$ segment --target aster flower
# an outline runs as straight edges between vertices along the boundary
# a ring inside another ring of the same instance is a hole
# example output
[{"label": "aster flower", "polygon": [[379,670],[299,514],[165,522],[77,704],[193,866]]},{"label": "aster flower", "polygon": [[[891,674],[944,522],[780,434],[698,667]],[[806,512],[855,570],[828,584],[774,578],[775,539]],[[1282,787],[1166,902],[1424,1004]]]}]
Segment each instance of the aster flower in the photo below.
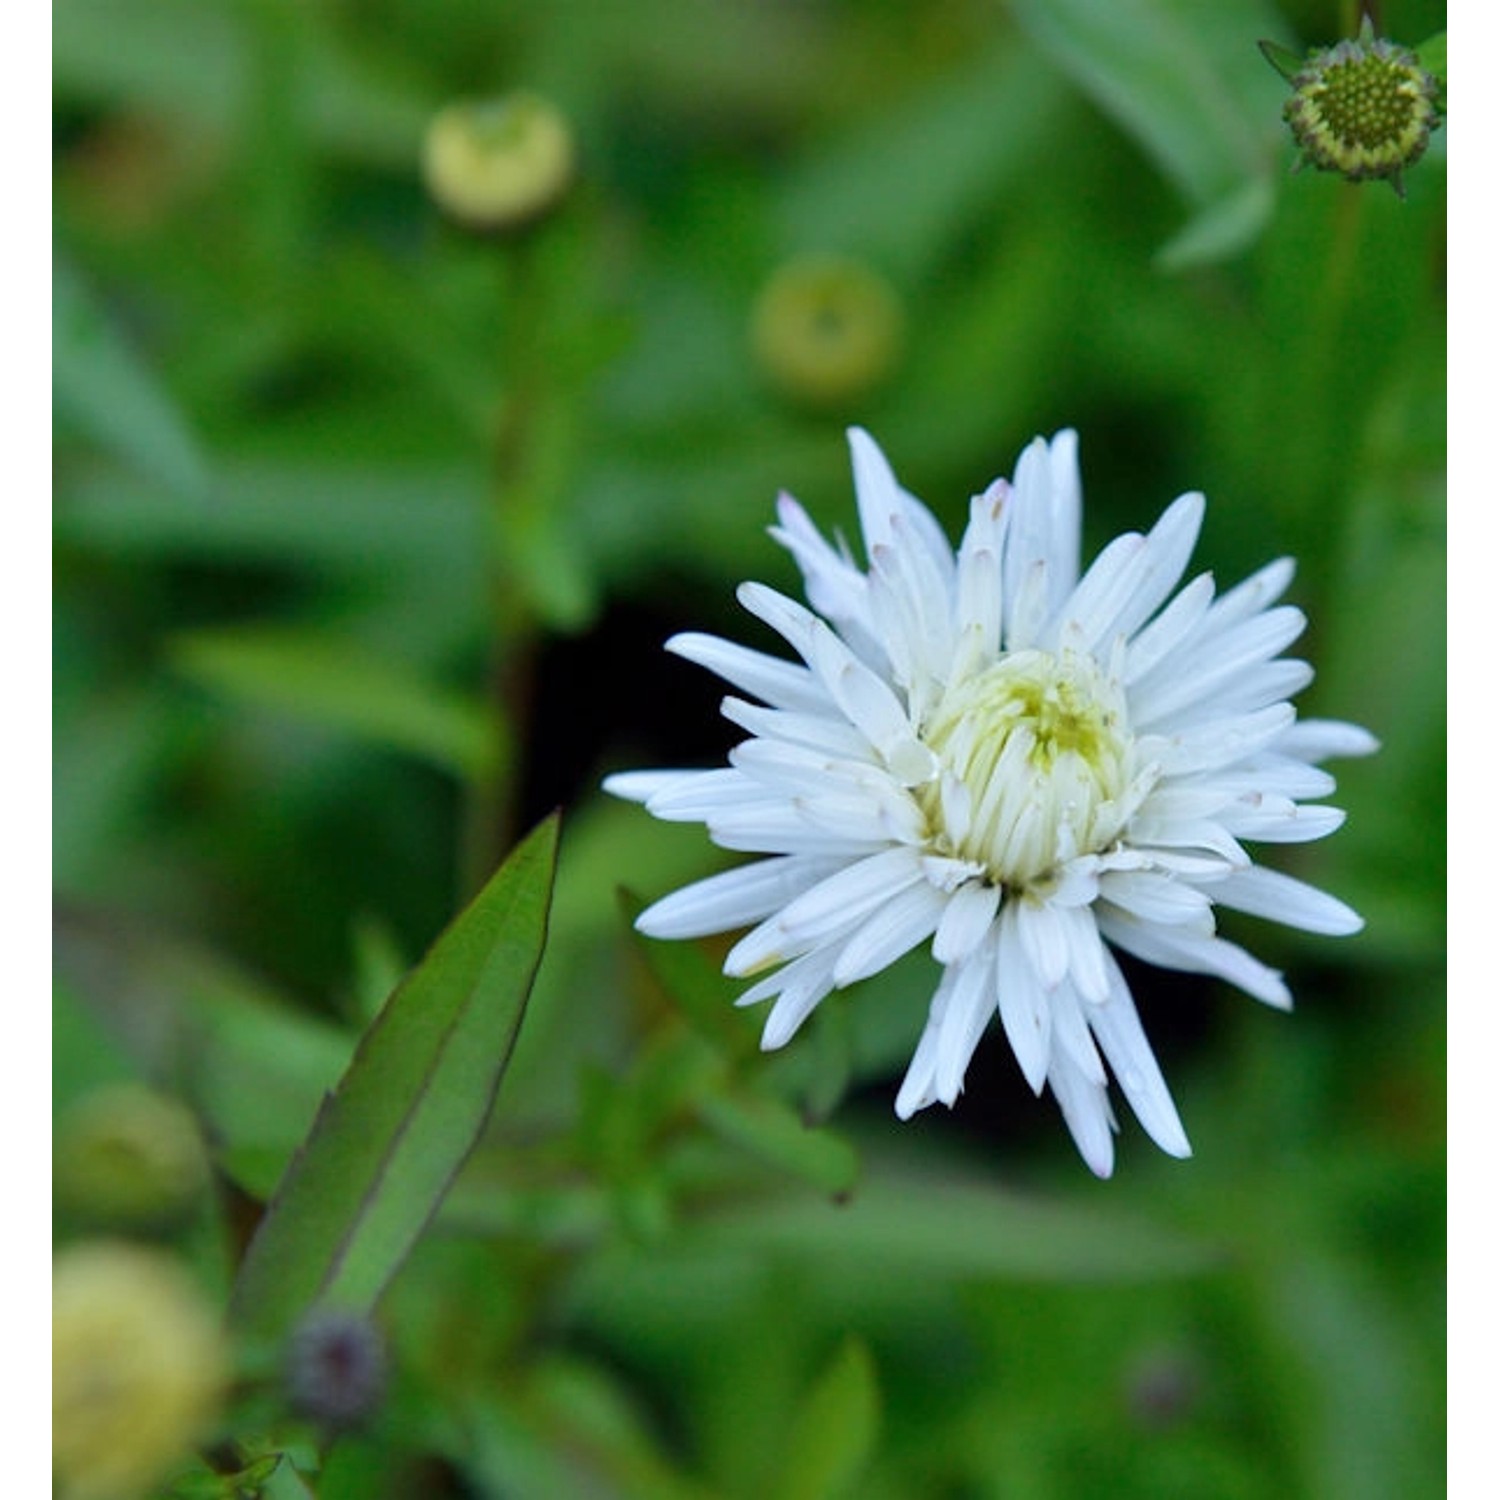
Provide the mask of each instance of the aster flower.
[{"label": "aster flower", "polygon": [[1357,932],[1362,920],[1340,900],[1251,860],[1245,842],[1304,842],[1333,832],[1344,813],[1316,802],[1335,786],[1319,761],[1373,751],[1373,737],[1349,723],[1298,719],[1289,700],[1312,679],[1308,664],[1279,656],[1304,630],[1302,612],[1276,603],[1294,573],[1290,559],[1277,560],[1222,596],[1207,573],[1177,590],[1204,516],[1200,493],[1176,499],[1149,533],[1117,537],[1079,577],[1081,498],[1075,432],[1031,443],[1013,474],[976,496],[956,555],[933,515],[900,485],[873,439],[855,428],[849,433],[867,570],[823,538],[794,499],[783,494],[773,535],[798,562],[812,610],[757,582],[741,585],[738,601],[791,645],[799,663],[696,632],[673,636],[666,648],[714,672],[745,694],[724,699],[723,714],[750,734],[720,770],[617,773],[604,786],[667,821],[702,821],[718,845],[767,857],[692,884],[647,908],[636,925],[651,937],[687,939],[749,927],[723,966],[734,977],[760,976],[737,1003],[773,1000],[761,1045],[782,1047],[826,994],[872,975],[925,942],[943,971],[895,1106],[902,1119],[937,1100],[953,1105],[987,1021],[996,1014],[1031,1089],[1049,1087],[1088,1166],[1105,1177],[1114,1162],[1107,1067],[1148,1134],[1172,1156],[1191,1151],[1113,949],[1163,967],[1217,976],[1279,1009],[1292,1003],[1281,975],[1216,933],[1215,905],[1328,935]]}]

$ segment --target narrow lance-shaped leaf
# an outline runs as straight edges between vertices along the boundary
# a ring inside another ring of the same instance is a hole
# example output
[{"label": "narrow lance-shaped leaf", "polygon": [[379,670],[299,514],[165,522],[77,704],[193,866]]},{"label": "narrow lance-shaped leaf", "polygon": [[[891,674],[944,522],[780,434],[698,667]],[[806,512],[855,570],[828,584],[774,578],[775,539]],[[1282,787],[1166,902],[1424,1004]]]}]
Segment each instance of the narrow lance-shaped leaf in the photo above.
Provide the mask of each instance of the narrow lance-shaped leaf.
[{"label": "narrow lance-shaped leaf", "polygon": [[875,1448],[879,1425],[879,1396],[874,1363],[866,1345],[856,1337],[847,1338],[805,1395],[782,1462],[777,1500],[833,1500],[857,1494],[857,1483]]},{"label": "narrow lance-shaped leaf", "polygon": [[543,948],[554,874],[558,824],[554,815],[523,842],[387,1001],[272,1199],[239,1273],[231,1309],[237,1324],[251,1338],[276,1339],[315,1303],[364,1310],[373,1305],[432,1216],[483,1129],[507,1066]]}]

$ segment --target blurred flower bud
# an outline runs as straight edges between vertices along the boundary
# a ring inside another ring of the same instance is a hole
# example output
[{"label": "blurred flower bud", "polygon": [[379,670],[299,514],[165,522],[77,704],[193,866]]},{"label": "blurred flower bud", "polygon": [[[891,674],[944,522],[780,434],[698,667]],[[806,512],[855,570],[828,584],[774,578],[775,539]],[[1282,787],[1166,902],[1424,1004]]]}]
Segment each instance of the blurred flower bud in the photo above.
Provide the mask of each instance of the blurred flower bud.
[{"label": "blurred flower bud", "polygon": [[1136,1358],[1126,1377],[1126,1400],[1131,1417],[1139,1427],[1164,1431],[1179,1425],[1191,1415],[1201,1396],[1202,1373],[1198,1362],[1188,1350],[1174,1344],[1147,1349]]},{"label": "blurred flower bud", "polygon": [[1306,162],[1320,170],[1338,172],[1351,181],[1388,177],[1399,195],[1404,195],[1401,172],[1421,158],[1440,119],[1438,80],[1422,67],[1415,53],[1376,36],[1367,16],[1357,38],[1311,52],[1290,81],[1294,91],[1283,112]]},{"label": "blurred flower bud", "polygon": [[373,1413],[384,1396],[387,1373],[386,1343],[380,1331],[366,1316],[336,1308],[317,1308],[307,1315],[291,1336],[287,1347],[284,1372],[288,1400],[298,1414],[334,1429],[353,1427]]},{"label": "blurred flower bud", "polygon": [[54,1153],[54,1188],[60,1209],[87,1224],[125,1231],[149,1231],[170,1228],[182,1222],[199,1202],[210,1181],[210,1167],[201,1134],[193,1115],[178,1102],[139,1085],[120,1085],[89,1094],[60,1121]]},{"label": "blurred flower bud", "polygon": [[902,345],[902,307],[894,290],[884,278],[859,262],[836,256],[807,256],[790,261],[776,271],[758,297],[752,316],[751,337],[754,353],[766,376],[781,393],[800,403],[821,408],[845,406],[870,393],[892,374]]},{"label": "blurred flower bud", "polygon": [[218,1413],[229,1367],[228,1349],[217,1318],[196,1285],[176,1262],[162,1252],[102,1239],[69,1248],[54,1256],[52,1330],[53,1408],[52,1458],[55,1492],[60,1500],[136,1500],[189,1451]]},{"label": "blurred flower bud", "polygon": [[423,173],[429,193],[443,211],[472,230],[516,231],[538,219],[557,203],[573,181],[575,165],[574,139],[569,121],[553,104],[534,94],[517,92],[496,100],[454,103],[438,113],[428,127],[423,148]]}]

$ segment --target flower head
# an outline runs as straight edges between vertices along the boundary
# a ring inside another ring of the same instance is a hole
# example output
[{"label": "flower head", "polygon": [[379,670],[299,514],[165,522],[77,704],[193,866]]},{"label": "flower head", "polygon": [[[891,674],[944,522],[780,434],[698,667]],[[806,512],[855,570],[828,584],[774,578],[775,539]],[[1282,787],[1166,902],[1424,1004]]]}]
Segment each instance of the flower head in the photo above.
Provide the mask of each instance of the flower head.
[{"label": "flower head", "polygon": [[1300,610],[1275,604],[1293,576],[1290,560],[1276,561],[1222,596],[1206,573],[1177,590],[1203,518],[1203,496],[1183,494],[1148,533],[1117,537],[1079,577],[1081,492],[1073,431],[1031,443],[1013,474],[976,496],[956,555],[931,512],[900,486],[874,440],[857,428],[849,433],[867,570],[822,537],[794,499],[782,496],[774,535],[795,557],[812,610],[756,582],[740,586],[739,601],[796,650],[797,664],[703,634],[676,635],[667,648],[717,673],[749,697],[726,697],[722,712],[751,736],[732,751],[728,769],[619,773],[604,785],[666,820],[702,821],[719,846],[769,857],[695,883],[649,906],[637,925],[655,938],[687,938],[751,927],[726,957],[727,974],[759,977],[739,1003],[773,999],[761,1045],[781,1047],[822,999],[928,942],[943,972],[895,1107],[902,1118],[938,1100],[952,1106],[986,1024],[995,1013],[1033,1091],[1049,1086],[1089,1167],[1107,1176],[1114,1156],[1106,1064],[1144,1127],[1166,1152],[1186,1157],[1190,1147],[1112,949],[1170,968],[1219,976],[1274,1007],[1291,1005],[1282,976],[1216,933],[1215,905],[1327,934],[1354,933],[1362,922],[1342,901],[1251,861],[1244,842],[1299,842],[1332,833],[1344,814],[1318,802],[1335,784],[1318,762],[1376,748],[1364,729],[1332,721],[1298,721],[1289,699],[1312,679],[1310,666],[1280,656],[1306,625]]},{"label": "flower head", "polygon": [[229,1348],[213,1310],[184,1269],[165,1253],[102,1239],[75,1245],[56,1254],[53,1264],[52,1354],[53,1406],[52,1462],[56,1494],[67,1500],[137,1500],[199,1440],[217,1416],[230,1366]]},{"label": "flower head", "polygon": [[54,1188],[59,1205],[83,1222],[117,1229],[146,1232],[175,1227],[187,1219],[208,1190],[212,1174],[202,1135],[192,1114],[174,1099],[132,1083],[97,1090],[71,1109],[59,1123],[53,1170]]},{"label": "flower head", "polygon": [[338,1307],[318,1307],[304,1317],[290,1338],[286,1352],[284,1376],[289,1400],[296,1411],[335,1430],[353,1427],[372,1414],[383,1397],[388,1377],[386,1344],[382,1333],[369,1318]]},{"label": "flower head", "polygon": [[1320,170],[1338,172],[1351,181],[1388,178],[1399,195],[1403,192],[1401,172],[1425,154],[1431,132],[1441,122],[1440,85],[1412,51],[1375,35],[1367,16],[1357,38],[1311,52],[1299,70],[1289,76],[1294,92],[1284,105],[1284,116],[1307,162]]},{"label": "flower head", "polygon": [[768,281],[756,301],[751,326],[752,345],[760,367],[774,388],[796,403],[813,408],[843,408],[869,395],[889,378],[899,359],[903,337],[901,304],[892,286],[872,268],[842,256],[808,255],[784,263]]},{"label": "flower head", "polygon": [[572,183],[575,170],[575,142],[569,120],[548,100],[529,92],[518,92],[498,99],[450,104],[430,121],[423,144],[423,171],[428,190],[438,205],[456,221],[476,231],[515,231],[532,224],[557,204]]}]

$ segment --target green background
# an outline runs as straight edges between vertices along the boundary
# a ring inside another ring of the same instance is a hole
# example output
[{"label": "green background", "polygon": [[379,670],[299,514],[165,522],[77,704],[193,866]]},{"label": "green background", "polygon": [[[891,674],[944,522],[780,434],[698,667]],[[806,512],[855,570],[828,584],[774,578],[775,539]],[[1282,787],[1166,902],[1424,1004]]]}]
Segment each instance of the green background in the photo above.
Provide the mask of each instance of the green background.
[{"label": "green background", "polygon": [[[111,1077],[142,1076],[198,1112],[220,1172],[216,1200],[179,1250],[223,1290],[263,1202],[382,998],[517,839],[557,806],[564,816],[550,943],[488,1136],[381,1306],[395,1371],[390,1397],[361,1433],[296,1448],[299,1482],[326,1496],[1406,1497],[1440,1493],[1443,1475],[1445,170],[1442,132],[1397,193],[1292,167],[1280,79],[1256,43],[1303,49],[1353,32],[1352,6],[1236,0],[801,0],[514,4],[456,0],[62,0],[54,9],[55,877],[60,905],[55,1097],[60,1113]],[[1381,754],[1336,768],[1349,823],[1327,844],[1271,852],[1366,915],[1361,936],[1334,942],[1231,917],[1225,931],[1286,972],[1299,1005],[1287,1018],[1213,982],[1132,970],[1134,988],[1196,1153],[1171,1162],[1125,1119],[1112,1182],[1095,1182],[991,1030],[958,1107],[898,1124],[890,1107],[935,980],[925,957],[828,1001],[785,1053],[764,1059],[709,946],[663,949],[630,936],[635,906],[724,863],[697,829],[663,825],[597,791],[610,769],[712,763],[732,741],[714,680],[659,650],[674,629],[707,629],[765,645],[732,601],[741,578],[795,588],[791,562],[763,533],[784,487],[828,530],[855,526],[843,427],[861,422],[955,537],[971,496],[1039,433],[1080,430],[1087,554],[1192,488],[1210,500],[1196,561],[1224,585],[1289,552],[1318,677],[1298,706],[1370,726]],[[421,185],[421,134],[439,106],[527,87],[555,101],[577,133],[580,175],[558,210],[522,238],[481,238],[446,222]],[[761,287],[792,256],[836,252],[884,276],[904,311],[900,357],[876,389],[810,410],[757,364],[748,330]],[[1384,4],[1382,33],[1413,46],[1446,25],[1441,4]],[[247,1456],[293,1442],[253,1401],[225,1413]]]}]

